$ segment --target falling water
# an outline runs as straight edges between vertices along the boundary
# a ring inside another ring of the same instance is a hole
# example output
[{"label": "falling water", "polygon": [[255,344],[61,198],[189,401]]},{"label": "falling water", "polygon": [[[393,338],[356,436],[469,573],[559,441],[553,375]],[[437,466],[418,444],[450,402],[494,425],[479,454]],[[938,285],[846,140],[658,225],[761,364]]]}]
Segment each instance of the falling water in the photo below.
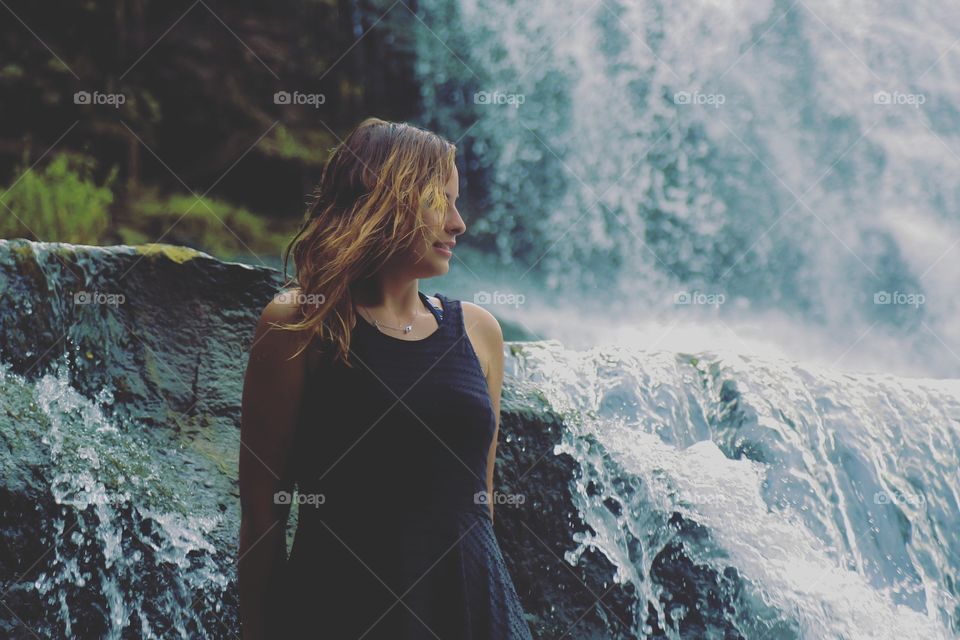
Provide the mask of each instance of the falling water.
[{"label": "falling water", "polygon": [[[195,461],[165,434],[152,435],[148,431],[109,416],[114,394],[105,388],[93,400],[77,393],[64,366],[59,367],[31,382],[0,365],[3,408],[8,421],[3,428],[23,457],[22,464],[37,464],[35,470],[49,487],[54,502],[45,516],[40,542],[44,552],[37,560],[38,571],[31,587],[39,596],[42,621],[30,630],[48,637],[157,638],[180,637],[219,638],[236,626],[235,613],[222,605],[232,575],[230,558],[219,552],[213,541],[224,521],[213,495],[202,482],[194,482],[189,468]],[[25,453],[34,451],[39,441],[41,459],[29,462]]]},{"label": "falling water", "polygon": [[[795,357],[860,370],[956,377],[960,371],[960,297],[960,219],[956,171],[960,158],[960,83],[956,79],[960,14],[949,5],[931,0],[874,4],[780,0],[661,2],[654,0],[574,0],[558,3],[499,0],[425,0],[418,63],[425,122],[458,142],[464,184],[461,208],[469,226],[462,244],[487,246],[512,267],[498,283],[504,291],[525,295],[529,307],[550,309],[525,319],[538,334],[560,338],[567,346],[595,344],[613,327],[654,319],[662,326],[716,327],[708,341],[772,341]],[[708,300],[708,304],[675,304],[685,294]],[[464,289],[480,289],[471,264]],[[451,271],[467,271],[456,261]]]},{"label": "falling water", "polygon": [[[572,454],[584,472],[575,482],[576,505],[594,532],[573,540],[566,558],[572,565],[586,548],[600,550],[617,568],[616,581],[635,585],[641,604],[630,624],[636,633],[671,637],[723,637],[723,630],[733,628],[745,638],[951,638],[960,630],[960,604],[955,578],[960,568],[960,381],[909,380],[879,375],[848,375],[808,369],[791,362],[741,357],[731,353],[680,354],[621,350],[568,351],[551,342],[525,344],[509,376],[518,392],[545,396],[569,427],[557,451]],[[705,570],[714,580],[698,578]]]}]

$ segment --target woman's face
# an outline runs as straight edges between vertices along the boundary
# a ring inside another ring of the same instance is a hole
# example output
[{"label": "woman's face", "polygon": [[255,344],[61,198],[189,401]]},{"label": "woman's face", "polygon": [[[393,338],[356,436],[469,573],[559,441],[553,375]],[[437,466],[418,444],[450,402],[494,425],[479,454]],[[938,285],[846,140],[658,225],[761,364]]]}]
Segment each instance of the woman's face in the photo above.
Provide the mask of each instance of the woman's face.
[{"label": "woman's face", "polygon": [[425,208],[424,217],[428,229],[424,244],[426,251],[416,251],[414,267],[418,273],[415,277],[427,278],[445,274],[449,269],[449,263],[452,258],[456,237],[465,232],[465,224],[456,207],[456,202],[459,195],[459,175],[455,164],[451,175],[445,186],[446,199],[446,207],[444,211],[439,211],[430,207]]}]

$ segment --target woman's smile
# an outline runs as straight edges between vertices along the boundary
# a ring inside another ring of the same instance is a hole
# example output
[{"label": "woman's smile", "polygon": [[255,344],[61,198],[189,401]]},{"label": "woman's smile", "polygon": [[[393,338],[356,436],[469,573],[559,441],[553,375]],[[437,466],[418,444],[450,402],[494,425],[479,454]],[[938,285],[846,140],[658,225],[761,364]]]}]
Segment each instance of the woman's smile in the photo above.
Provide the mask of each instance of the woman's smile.
[{"label": "woman's smile", "polygon": [[452,250],[454,245],[457,244],[454,242],[446,243],[438,241],[433,246],[438,253],[447,257],[451,257],[453,254]]}]

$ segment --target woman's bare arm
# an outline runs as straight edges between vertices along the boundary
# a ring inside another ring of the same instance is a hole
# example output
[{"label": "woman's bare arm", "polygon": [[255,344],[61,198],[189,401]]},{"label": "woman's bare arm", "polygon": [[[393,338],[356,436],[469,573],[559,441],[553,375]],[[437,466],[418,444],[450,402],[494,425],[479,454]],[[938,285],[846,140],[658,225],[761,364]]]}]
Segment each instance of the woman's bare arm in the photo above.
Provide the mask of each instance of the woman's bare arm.
[{"label": "woman's bare arm", "polygon": [[502,384],[504,372],[504,343],[502,331],[498,321],[489,311],[473,303],[463,302],[460,307],[464,310],[464,318],[470,328],[477,327],[474,332],[478,339],[477,352],[486,378],[495,417],[495,429],[487,457],[486,485],[492,521],[494,513],[493,483],[500,419],[500,404]]},{"label": "woman's bare arm", "polygon": [[496,421],[496,425],[487,461],[487,484],[490,501],[491,520],[493,520],[494,508],[493,481],[500,420],[500,406],[501,392],[504,370],[503,336],[499,324],[494,317],[493,324],[495,332],[491,330],[492,335],[489,341],[490,347],[490,362],[487,380]]},{"label": "woman's bare arm", "polygon": [[243,388],[239,469],[241,512],[238,559],[241,630],[243,640],[259,640],[270,635],[263,625],[268,582],[286,559],[286,524],[290,503],[275,503],[274,494],[279,491],[292,491],[287,463],[298,417],[306,363],[306,351],[288,360],[295,353],[304,337],[298,332],[276,329],[271,323],[289,323],[300,319],[295,296],[274,299],[265,307],[257,327],[250,352]]}]

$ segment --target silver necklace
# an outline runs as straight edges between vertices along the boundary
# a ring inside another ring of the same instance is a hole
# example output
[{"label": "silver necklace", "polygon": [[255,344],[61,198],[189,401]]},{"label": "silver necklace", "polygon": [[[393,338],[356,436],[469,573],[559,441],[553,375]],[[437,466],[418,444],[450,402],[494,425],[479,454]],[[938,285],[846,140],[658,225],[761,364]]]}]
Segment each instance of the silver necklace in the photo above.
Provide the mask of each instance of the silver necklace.
[{"label": "silver necklace", "polygon": [[402,327],[395,327],[382,323],[375,319],[373,319],[374,325],[378,328],[383,327],[395,330],[396,331],[402,331],[405,335],[411,332],[413,328],[413,322],[422,314],[418,309],[413,318],[410,322]]}]

